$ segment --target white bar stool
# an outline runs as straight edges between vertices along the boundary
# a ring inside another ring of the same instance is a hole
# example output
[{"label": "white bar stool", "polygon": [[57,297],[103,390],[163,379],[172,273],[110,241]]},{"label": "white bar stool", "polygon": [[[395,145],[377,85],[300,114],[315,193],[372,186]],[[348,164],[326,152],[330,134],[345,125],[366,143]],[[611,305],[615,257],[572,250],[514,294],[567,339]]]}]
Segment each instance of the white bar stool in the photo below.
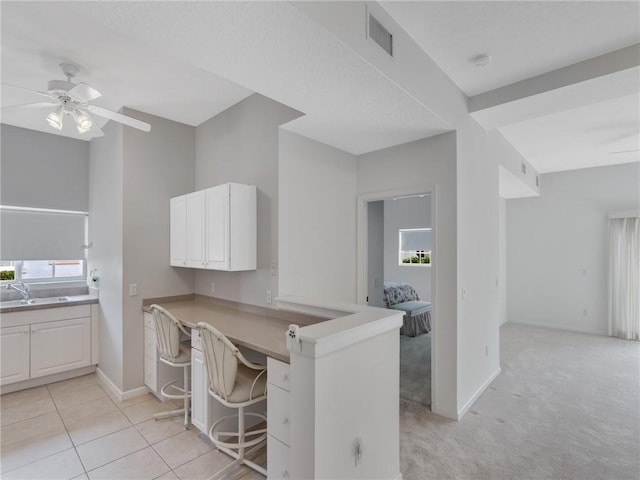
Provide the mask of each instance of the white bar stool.
[{"label": "white bar stool", "polygon": [[[236,459],[218,472],[211,478],[216,478],[237,465],[244,464],[262,474],[268,474],[264,468],[245,457],[264,447],[266,440],[266,428],[245,431],[245,417],[253,417],[266,422],[266,415],[245,411],[245,407],[266,400],[266,367],[248,361],[237,348],[220,332],[208,323],[201,322],[197,325],[200,331],[204,356],[209,379],[208,394],[227,407],[238,409],[238,414],[225,416],[217,420],[210,428],[209,437],[219,450]],[[221,431],[222,423],[230,418],[238,418],[238,432]],[[234,442],[229,440],[234,438],[238,439]]]},{"label": "white bar stool", "polygon": [[188,388],[189,384],[189,372],[191,364],[191,356],[190,345],[181,344],[181,334],[190,335],[179,320],[161,306],[154,304],[149,307],[155,322],[158,352],[160,361],[170,366],[183,369],[183,388],[177,385],[178,380],[173,380],[164,385],[161,389],[161,394],[168,399],[182,399],[184,403],[183,408],[154,414],[155,420],[167,418],[184,414],[184,425],[188,430],[190,423],[190,403],[191,393]]}]

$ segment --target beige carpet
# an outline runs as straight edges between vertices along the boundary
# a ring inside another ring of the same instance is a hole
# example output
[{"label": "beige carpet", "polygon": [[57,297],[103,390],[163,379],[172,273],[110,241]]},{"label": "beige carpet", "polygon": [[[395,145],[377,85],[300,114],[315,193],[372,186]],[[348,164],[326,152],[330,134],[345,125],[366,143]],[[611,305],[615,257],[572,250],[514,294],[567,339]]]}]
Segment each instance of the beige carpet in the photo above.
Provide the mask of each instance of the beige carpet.
[{"label": "beige carpet", "polygon": [[401,398],[401,470],[404,480],[419,479],[540,479],[611,480],[640,478],[640,343],[604,337],[508,324],[501,328],[501,359],[502,372],[461,421],[454,422],[432,414],[424,405]]}]

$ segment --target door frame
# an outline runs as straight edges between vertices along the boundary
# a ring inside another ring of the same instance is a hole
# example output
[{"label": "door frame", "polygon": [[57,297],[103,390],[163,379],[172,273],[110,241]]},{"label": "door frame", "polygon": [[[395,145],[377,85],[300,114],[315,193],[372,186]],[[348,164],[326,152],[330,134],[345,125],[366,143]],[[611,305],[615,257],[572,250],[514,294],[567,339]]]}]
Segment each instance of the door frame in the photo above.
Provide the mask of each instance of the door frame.
[{"label": "door frame", "polygon": [[[437,213],[438,191],[436,184],[425,183],[419,186],[392,189],[374,192],[365,193],[357,195],[357,250],[356,280],[357,304],[367,305],[368,281],[368,203],[397,197],[426,194],[431,194],[431,226],[436,233],[439,226]],[[434,413],[439,411],[436,400],[437,399],[436,390],[438,383],[440,368],[437,352],[439,341],[437,315],[438,304],[433,300],[437,298],[438,282],[438,243],[437,234],[432,236],[433,250],[437,253],[432,257],[431,276],[431,297],[432,301],[431,320],[431,409]]]}]

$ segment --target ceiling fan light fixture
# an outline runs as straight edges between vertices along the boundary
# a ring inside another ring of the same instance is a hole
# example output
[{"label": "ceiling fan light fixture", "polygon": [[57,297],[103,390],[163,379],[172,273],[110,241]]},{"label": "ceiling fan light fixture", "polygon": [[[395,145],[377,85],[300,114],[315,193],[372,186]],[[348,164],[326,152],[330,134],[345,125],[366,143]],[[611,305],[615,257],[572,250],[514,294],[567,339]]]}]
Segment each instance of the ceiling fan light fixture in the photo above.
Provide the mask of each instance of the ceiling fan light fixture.
[{"label": "ceiling fan light fixture", "polygon": [[93,124],[93,123],[89,116],[83,112],[76,109],[73,113],[74,118],[78,132],[82,134],[90,130]]},{"label": "ceiling fan light fixture", "polygon": [[62,107],[58,107],[47,116],[47,121],[50,126],[58,130],[62,130],[63,124]]}]

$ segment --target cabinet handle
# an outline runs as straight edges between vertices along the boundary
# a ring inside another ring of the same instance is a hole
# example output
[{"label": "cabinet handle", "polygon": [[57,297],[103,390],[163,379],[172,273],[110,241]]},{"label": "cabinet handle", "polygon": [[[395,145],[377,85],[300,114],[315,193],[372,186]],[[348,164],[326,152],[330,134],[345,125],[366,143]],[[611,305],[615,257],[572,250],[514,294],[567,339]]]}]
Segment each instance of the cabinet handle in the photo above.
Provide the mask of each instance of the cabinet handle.
[{"label": "cabinet handle", "polygon": [[282,471],[282,478],[289,478],[289,475],[287,470],[286,469]]},{"label": "cabinet handle", "polygon": [[282,380],[286,382],[290,381],[289,380],[289,378],[288,374],[283,374],[282,376]]},{"label": "cabinet handle", "polygon": [[289,422],[288,417],[285,417],[282,422],[284,424],[288,424]]}]

